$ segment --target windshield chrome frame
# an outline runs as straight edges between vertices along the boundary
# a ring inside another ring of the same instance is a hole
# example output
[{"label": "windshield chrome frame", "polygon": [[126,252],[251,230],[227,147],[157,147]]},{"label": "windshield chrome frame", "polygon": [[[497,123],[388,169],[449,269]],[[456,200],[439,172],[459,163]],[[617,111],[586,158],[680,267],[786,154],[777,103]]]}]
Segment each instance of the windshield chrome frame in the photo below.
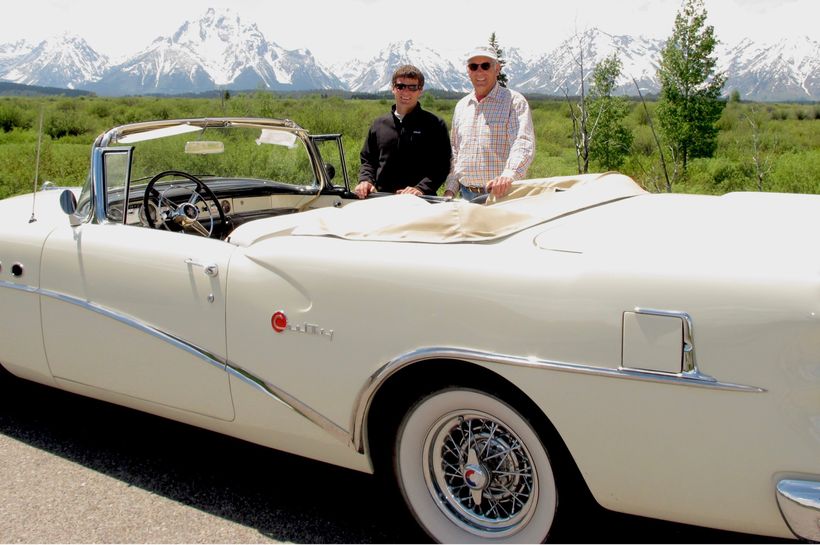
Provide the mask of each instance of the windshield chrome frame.
[{"label": "windshield chrome frame", "polygon": [[307,130],[291,120],[287,119],[236,117],[225,117],[221,118],[201,118],[162,120],[132,123],[115,127],[98,136],[92,147],[90,177],[90,187],[93,204],[90,216],[87,220],[96,223],[108,223],[105,213],[105,203],[104,184],[101,166],[96,164],[97,148],[105,148],[118,144],[121,139],[130,135],[135,135],[149,131],[187,125],[204,129],[211,128],[226,128],[230,127],[253,128],[285,131],[295,135],[303,144],[310,158],[315,179],[318,183],[315,189],[316,196],[320,195],[323,189],[329,186],[329,179],[321,164],[321,156]]}]

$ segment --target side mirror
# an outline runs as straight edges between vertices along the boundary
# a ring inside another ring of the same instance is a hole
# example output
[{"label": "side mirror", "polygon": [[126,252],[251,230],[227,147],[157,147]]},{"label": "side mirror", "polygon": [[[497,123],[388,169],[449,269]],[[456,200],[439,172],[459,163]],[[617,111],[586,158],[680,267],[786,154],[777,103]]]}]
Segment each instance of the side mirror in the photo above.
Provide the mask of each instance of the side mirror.
[{"label": "side mirror", "polygon": [[76,211],[77,205],[77,200],[73,192],[69,190],[64,190],[61,194],[59,199],[61,208],[67,215],[72,215]]},{"label": "side mirror", "polygon": [[69,190],[64,190],[60,195],[60,199],[59,199],[61,208],[69,217],[69,222],[72,227],[76,227],[82,223],[82,220],[75,215],[77,207],[77,200],[73,192]]}]

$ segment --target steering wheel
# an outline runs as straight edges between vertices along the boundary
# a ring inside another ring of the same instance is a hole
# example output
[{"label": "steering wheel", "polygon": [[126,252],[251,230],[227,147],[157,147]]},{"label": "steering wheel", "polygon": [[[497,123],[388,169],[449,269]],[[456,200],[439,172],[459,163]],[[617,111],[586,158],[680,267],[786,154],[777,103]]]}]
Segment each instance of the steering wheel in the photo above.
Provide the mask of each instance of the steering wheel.
[{"label": "steering wheel", "polygon": [[[155,175],[149,182],[146,187],[143,199],[144,216],[149,227],[157,229],[159,226],[154,215],[158,216],[159,221],[170,230],[185,230],[207,237],[218,237],[219,233],[214,231],[214,215],[208,201],[212,202],[217,211],[221,225],[226,225],[226,219],[224,211],[216,196],[210,188],[196,176],[180,171],[168,170]],[[196,184],[195,189],[189,189],[191,196],[188,200],[178,205],[164,195],[171,189],[180,187],[174,185],[170,186],[161,193],[153,187],[159,180],[169,176],[182,177]],[[198,219],[201,212],[197,204],[201,199],[209,216],[209,226],[207,230]],[[157,202],[154,208],[151,202],[152,197]],[[167,211],[162,211],[162,205],[167,206]]]}]

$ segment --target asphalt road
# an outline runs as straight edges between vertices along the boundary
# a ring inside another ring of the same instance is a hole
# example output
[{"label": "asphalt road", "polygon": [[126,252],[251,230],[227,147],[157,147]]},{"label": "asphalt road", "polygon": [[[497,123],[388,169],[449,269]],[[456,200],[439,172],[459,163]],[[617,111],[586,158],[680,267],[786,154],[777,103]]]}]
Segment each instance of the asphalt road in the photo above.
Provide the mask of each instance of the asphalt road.
[{"label": "asphalt road", "polygon": [[[0,543],[420,543],[429,541],[415,526],[396,499],[388,496],[374,477],[293,456],[145,414],[14,379],[0,380]],[[711,530],[611,513],[595,507],[570,527],[572,533],[553,537],[563,543],[772,543],[773,539]]]}]

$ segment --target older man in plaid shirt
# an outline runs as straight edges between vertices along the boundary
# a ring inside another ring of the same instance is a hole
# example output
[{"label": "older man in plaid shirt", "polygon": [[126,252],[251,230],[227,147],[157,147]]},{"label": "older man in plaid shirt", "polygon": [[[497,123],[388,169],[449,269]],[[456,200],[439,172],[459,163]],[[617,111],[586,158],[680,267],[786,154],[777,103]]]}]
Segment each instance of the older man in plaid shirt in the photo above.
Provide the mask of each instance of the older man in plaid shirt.
[{"label": "older man in plaid shirt", "polygon": [[470,200],[488,192],[500,197],[508,192],[513,181],[524,178],[533,159],[535,148],[535,141],[531,111],[525,98],[519,93],[498,85],[497,78],[501,68],[495,50],[487,46],[480,46],[470,52],[467,61],[468,74],[475,90],[460,100],[456,106],[452,122],[451,139],[453,153],[451,172],[446,181],[444,196],[454,197],[459,191],[464,199]]}]

